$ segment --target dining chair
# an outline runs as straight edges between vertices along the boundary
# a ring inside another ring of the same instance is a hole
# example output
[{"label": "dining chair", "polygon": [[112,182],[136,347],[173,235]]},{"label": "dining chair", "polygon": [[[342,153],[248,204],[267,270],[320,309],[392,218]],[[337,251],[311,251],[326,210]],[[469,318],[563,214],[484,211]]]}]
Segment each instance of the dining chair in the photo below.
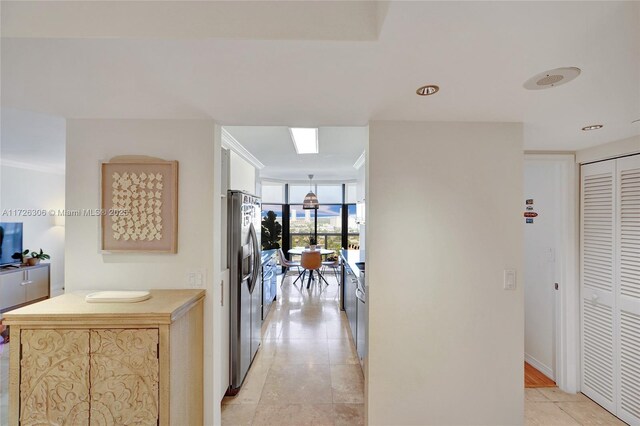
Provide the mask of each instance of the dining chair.
[{"label": "dining chair", "polygon": [[[314,271],[328,286],[329,284],[323,276],[320,270],[322,267],[322,257],[319,251],[303,251],[301,261],[301,266],[305,272],[309,271],[310,274],[308,279],[307,288],[309,288],[312,280]],[[303,280],[304,283],[304,277]]]},{"label": "dining chair", "polygon": [[329,268],[333,269],[334,274],[338,283],[339,284],[340,284],[340,280],[338,275],[338,271],[340,266],[340,259],[341,258],[337,257],[333,260],[322,261],[323,270],[324,272],[325,268]]},{"label": "dining chair", "polygon": [[281,266],[284,267],[283,276],[283,278],[281,282],[281,287],[284,280],[286,277],[286,275],[290,269],[291,268],[295,267],[297,268],[299,273],[301,273],[302,272],[300,268],[301,266],[300,262],[296,262],[288,260],[285,255],[281,247],[278,251]]}]

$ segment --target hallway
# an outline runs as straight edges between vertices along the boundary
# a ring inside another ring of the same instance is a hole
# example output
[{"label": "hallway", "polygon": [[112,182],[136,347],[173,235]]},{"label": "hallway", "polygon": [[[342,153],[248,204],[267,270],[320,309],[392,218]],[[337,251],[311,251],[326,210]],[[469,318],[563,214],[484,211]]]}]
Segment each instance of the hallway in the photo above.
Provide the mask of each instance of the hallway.
[{"label": "hallway", "polygon": [[308,290],[298,282],[292,286],[297,274],[291,271],[279,289],[278,299],[263,326],[263,342],[239,394],[235,397],[225,397],[222,408],[222,421],[224,426],[239,425],[364,425],[364,379],[355,348],[350,336],[346,316],[339,310],[338,287],[335,276],[329,272],[325,276],[330,285],[321,287],[316,283]]}]

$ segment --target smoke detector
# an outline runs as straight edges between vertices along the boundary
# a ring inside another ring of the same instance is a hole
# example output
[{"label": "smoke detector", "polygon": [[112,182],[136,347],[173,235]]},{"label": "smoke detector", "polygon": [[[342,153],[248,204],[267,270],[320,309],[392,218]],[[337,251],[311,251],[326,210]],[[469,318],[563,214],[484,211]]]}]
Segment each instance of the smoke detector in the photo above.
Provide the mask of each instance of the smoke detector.
[{"label": "smoke detector", "polygon": [[581,71],[578,67],[564,67],[550,70],[537,74],[526,81],[523,85],[523,87],[529,90],[540,90],[554,87],[568,83],[580,75]]}]

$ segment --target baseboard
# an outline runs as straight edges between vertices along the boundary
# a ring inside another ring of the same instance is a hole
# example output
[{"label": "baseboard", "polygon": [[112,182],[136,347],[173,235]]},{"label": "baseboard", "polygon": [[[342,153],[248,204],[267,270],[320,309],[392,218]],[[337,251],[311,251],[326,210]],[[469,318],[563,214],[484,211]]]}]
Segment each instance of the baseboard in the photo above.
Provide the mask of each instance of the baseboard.
[{"label": "baseboard", "polygon": [[538,370],[550,379],[556,381],[555,376],[552,369],[539,361],[533,357],[525,353],[525,361]]}]

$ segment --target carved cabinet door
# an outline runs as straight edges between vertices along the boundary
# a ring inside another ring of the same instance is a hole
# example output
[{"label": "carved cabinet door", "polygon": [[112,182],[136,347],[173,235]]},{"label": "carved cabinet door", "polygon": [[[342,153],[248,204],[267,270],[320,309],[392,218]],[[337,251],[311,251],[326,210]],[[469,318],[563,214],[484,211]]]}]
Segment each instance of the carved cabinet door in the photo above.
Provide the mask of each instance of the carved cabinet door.
[{"label": "carved cabinet door", "polygon": [[21,330],[20,393],[20,424],[25,426],[30,425],[85,425],[89,423],[89,330],[27,330]]},{"label": "carved cabinet door", "polygon": [[159,409],[158,402],[159,396],[158,329],[92,329],[90,336],[90,365],[91,399],[90,426],[120,425],[157,425]]}]

